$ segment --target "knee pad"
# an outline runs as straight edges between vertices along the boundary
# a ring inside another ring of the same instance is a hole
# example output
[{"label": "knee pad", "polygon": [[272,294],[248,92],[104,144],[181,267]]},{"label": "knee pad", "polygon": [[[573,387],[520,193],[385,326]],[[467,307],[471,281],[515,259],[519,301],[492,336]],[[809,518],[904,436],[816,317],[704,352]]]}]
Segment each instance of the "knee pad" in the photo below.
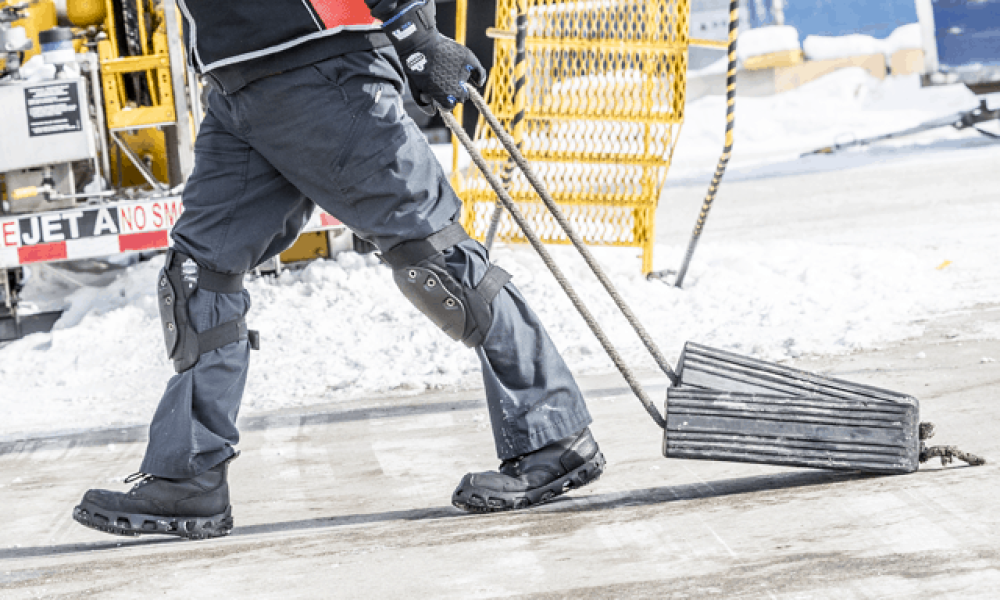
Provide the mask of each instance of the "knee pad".
[{"label": "knee pad", "polygon": [[381,259],[393,269],[393,279],[404,295],[426,316],[453,339],[471,347],[482,344],[492,325],[493,313],[490,302],[510,279],[510,274],[493,264],[475,288],[467,287],[451,275],[446,266],[442,251],[470,238],[459,223],[455,223],[427,238],[403,243],[382,254]]},{"label": "knee pad", "polygon": [[247,338],[252,349],[259,349],[259,332],[249,330],[243,317],[224,323],[200,333],[195,330],[188,311],[188,301],[197,289],[220,293],[238,293],[243,291],[243,273],[227,274],[211,270],[200,265],[191,257],[171,249],[167,252],[165,265],[158,278],[158,303],[165,344],[169,358],[173,360],[176,372],[181,373],[195,366],[201,354]]}]

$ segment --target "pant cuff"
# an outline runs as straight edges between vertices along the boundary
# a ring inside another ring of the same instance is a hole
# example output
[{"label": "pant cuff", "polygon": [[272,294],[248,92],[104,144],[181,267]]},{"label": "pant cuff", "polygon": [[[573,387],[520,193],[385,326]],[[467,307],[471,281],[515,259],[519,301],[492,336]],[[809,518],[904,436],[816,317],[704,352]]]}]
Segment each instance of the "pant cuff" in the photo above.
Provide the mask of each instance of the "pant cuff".
[{"label": "pant cuff", "polygon": [[167,479],[187,479],[199,476],[219,464],[227,460],[235,454],[235,450],[228,446],[218,450],[192,457],[184,464],[178,464],[178,461],[145,457],[140,468],[141,473]]},{"label": "pant cuff", "polygon": [[591,424],[593,420],[586,408],[585,408],[564,418],[552,420],[548,426],[541,428],[533,428],[527,435],[511,436],[515,442],[508,446],[508,452],[501,452],[498,448],[498,459],[503,460],[513,459],[535,451],[571,435],[580,432]]}]

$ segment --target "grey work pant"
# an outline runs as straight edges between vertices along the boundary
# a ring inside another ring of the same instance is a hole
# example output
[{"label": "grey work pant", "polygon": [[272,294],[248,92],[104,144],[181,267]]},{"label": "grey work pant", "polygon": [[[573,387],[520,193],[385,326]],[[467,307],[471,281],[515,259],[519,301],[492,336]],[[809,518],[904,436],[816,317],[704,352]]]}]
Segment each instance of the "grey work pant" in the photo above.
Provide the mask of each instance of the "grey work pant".
[{"label": "grey work pant", "polygon": [[[207,114],[195,145],[195,169],[184,191],[184,211],[172,233],[175,247],[211,269],[228,273],[246,272],[290,246],[317,204],[384,251],[403,241],[425,238],[457,220],[461,204],[420,131],[402,110],[403,74],[391,49],[349,54],[257,81],[230,95],[210,91]],[[577,384],[537,318],[513,284],[508,284],[493,301],[493,325],[484,343],[475,349],[480,359],[498,456],[503,459],[518,457],[583,429],[592,421]],[[196,476],[232,455],[239,436],[235,423],[247,377],[250,350],[245,340],[203,354],[196,366],[171,378],[150,426],[150,438],[141,471],[170,479]],[[250,306],[249,293],[225,294],[196,290],[187,306],[195,329],[201,331],[246,314]],[[451,274],[466,285],[476,286],[489,266],[487,251],[471,239],[444,252]]]}]

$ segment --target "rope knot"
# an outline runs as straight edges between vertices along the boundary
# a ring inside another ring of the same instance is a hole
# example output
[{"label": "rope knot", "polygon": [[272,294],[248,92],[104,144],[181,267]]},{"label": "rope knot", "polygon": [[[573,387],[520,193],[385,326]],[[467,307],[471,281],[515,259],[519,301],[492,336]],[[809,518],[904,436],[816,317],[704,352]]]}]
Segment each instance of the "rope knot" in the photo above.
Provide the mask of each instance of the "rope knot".
[{"label": "rope knot", "polygon": [[972,466],[980,466],[986,464],[986,459],[963,451],[954,446],[934,446],[928,447],[923,441],[934,436],[935,432],[935,427],[933,423],[927,422],[919,424],[919,433],[920,445],[919,462],[922,464],[934,457],[940,457],[942,466],[946,466],[952,463],[956,457]]}]

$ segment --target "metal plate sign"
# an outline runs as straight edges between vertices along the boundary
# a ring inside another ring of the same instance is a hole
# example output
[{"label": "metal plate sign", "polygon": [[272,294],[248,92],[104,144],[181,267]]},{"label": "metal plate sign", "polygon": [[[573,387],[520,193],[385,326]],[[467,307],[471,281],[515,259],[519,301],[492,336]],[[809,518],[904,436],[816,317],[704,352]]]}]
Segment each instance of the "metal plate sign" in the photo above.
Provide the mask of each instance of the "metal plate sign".
[{"label": "metal plate sign", "polygon": [[0,172],[37,168],[48,165],[93,159],[96,155],[95,137],[92,133],[86,86],[82,78],[40,83],[30,83],[22,81],[0,81]]},{"label": "metal plate sign", "polygon": [[28,120],[29,136],[34,137],[79,131],[82,127],[81,110],[76,82],[34,86],[24,88],[24,94]]}]

